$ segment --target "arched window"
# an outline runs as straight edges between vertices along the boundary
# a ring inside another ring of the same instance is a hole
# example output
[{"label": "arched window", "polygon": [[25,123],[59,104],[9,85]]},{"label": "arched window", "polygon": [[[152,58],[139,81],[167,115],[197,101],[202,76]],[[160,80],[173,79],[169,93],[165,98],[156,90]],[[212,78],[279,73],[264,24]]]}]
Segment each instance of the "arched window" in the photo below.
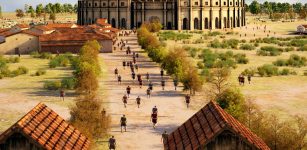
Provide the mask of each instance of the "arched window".
[{"label": "arched window", "polygon": [[219,29],[219,18],[217,16],[215,19],[215,28],[218,29]]},{"label": "arched window", "polygon": [[189,19],[185,18],[183,20],[183,30],[188,30],[188,20]]},{"label": "arched window", "polygon": [[205,18],[205,29],[209,29],[209,23],[208,18]]},{"label": "arched window", "polygon": [[194,29],[200,30],[198,29],[200,29],[199,26],[199,20],[200,19],[196,18],[194,20]]},{"label": "arched window", "polygon": [[111,23],[112,27],[116,27],[116,20],[113,18],[112,17]]}]

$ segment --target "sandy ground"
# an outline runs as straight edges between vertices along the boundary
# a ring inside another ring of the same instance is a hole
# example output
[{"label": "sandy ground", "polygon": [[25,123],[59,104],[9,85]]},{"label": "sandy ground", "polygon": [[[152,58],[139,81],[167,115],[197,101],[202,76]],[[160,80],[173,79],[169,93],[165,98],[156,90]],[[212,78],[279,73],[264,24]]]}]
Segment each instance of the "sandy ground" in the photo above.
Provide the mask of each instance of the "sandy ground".
[{"label": "sandy ground", "polygon": [[[107,63],[108,76],[105,82],[106,93],[108,94],[108,99],[109,107],[106,111],[112,115],[111,131],[109,135],[114,135],[117,141],[118,149],[144,150],[147,149],[164,149],[161,140],[161,133],[165,130],[169,133],[175,129],[195,113],[196,109],[188,109],[185,104],[184,98],[184,94],[181,87],[176,92],[174,89],[172,80],[168,77],[167,77],[165,90],[163,92],[161,85],[160,69],[158,65],[150,61],[150,60],[146,55],[139,47],[136,43],[136,35],[131,35],[128,42],[132,49],[132,51],[135,51],[141,54],[140,58],[137,61],[140,67],[138,73],[142,74],[143,81],[145,79],[145,75],[148,71],[150,75],[150,79],[154,84],[152,96],[149,100],[146,95],[146,91],[148,83],[147,81],[144,82],[144,86],[140,88],[137,82],[133,83],[130,68],[123,69],[122,60],[132,60],[132,56],[126,56],[125,51],[117,51],[113,53],[101,55],[102,56],[106,65]],[[156,129],[154,129],[150,119],[151,111],[154,106],[157,106],[158,110],[158,123]],[[122,98],[126,91],[125,89],[128,85],[132,87],[130,99],[129,97],[127,108],[124,108]],[[121,133],[120,128],[120,118],[124,113],[127,118],[127,132]],[[122,77],[123,81],[121,85],[118,85],[117,80],[114,74],[114,69],[119,68],[119,73]],[[138,95],[142,99],[140,108],[137,108],[136,99]]]}]

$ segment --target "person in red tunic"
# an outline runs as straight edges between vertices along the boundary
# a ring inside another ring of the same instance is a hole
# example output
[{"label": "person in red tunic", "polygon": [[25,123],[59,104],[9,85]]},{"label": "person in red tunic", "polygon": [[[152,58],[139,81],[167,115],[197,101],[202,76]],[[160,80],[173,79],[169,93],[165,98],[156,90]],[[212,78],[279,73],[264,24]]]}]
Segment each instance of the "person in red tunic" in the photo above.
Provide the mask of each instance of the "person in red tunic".
[{"label": "person in red tunic", "polygon": [[116,67],[114,71],[115,77],[119,76],[118,75],[118,69]]},{"label": "person in red tunic", "polygon": [[136,99],[136,104],[137,102],[138,108],[139,108],[141,101],[141,99],[139,95]]},{"label": "person in red tunic", "polygon": [[125,109],[126,107],[128,98],[125,94],[122,99],[122,100],[124,104]]},{"label": "person in red tunic", "polygon": [[189,108],[190,100],[190,95],[187,94],[185,97],[186,102],[187,106],[187,108]]},{"label": "person in red tunic", "polygon": [[151,116],[151,120],[153,124],[153,128],[155,129],[157,122],[157,117],[158,119],[157,113],[152,113]]},{"label": "person in red tunic", "polygon": [[126,89],[128,97],[130,96],[131,91],[131,87],[129,85]]},{"label": "person in red tunic", "polygon": [[65,93],[63,89],[60,91],[60,99],[61,97],[64,102]]}]

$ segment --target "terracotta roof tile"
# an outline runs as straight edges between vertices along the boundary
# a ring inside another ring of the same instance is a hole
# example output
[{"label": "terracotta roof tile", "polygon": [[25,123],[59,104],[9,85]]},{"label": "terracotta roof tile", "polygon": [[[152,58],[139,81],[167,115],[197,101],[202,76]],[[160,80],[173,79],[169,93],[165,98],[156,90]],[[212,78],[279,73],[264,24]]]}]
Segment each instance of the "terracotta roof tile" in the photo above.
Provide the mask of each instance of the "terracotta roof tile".
[{"label": "terracotta roof tile", "polygon": [[0,135],[0,143],[4,142],[12,133],[17,132],[21,132],[33,140],[37,142],[37,144],[44,148],[48,150],[57,149],[82,150],[89,149],[89,143],[88,139],[72,126],[68,124],[68,123],[52,110],[42,103],[40,103],[29,112],[23,117],[14,125],[6,131]]},{"label": "terracotta roof tile", "polygon": [[50,28],[74,28],[78,27],[78,25],[71,23],[50,23],[46,25],[45,26],[45,27]]},{"label": "terracotta roof tile", "polygon": [[263,140],[253,133],[251,131],[225,111],[219,106],[214,102],[211,101],[182,125],[174,131],[168,136],[167,142],[164,143],[164,149],[168,150],[183,149],[187,150],[188,149],[198,149],[203,146],[209,143],[213,138],[217,136],[225,130],[229,130],[239,135],[247,141],[251,145],[258,149],[263,150],[269,150],[269,147],[265,144]]},{"label": "terracotta roof tile", "polygon": [[17,27],[24,28],[29,28],[31,27],[27,24],[16,24]]},{"label": "terracotta roof tile", "polygon": [[300,25],[303,26],[305,28],[307,28],[307,24],[302,24],[304,25]]}]

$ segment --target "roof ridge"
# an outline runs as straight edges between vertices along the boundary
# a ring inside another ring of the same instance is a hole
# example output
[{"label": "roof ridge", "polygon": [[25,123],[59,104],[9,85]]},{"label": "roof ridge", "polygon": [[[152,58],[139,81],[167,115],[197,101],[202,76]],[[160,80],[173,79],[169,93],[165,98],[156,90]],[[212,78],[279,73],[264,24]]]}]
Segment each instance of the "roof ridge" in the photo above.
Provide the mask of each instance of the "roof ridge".
[{"label": "roof ridge", "polygon": [[218,110],[217,111],[217,112],[223,120],[225,123],[227,127],[229,123],[229,120],[225,117],[227,116],[223,116],[225,115],[221,112],[217,103],[211,100],[209,103],[210,104],[212,104],[214,109]]}]

